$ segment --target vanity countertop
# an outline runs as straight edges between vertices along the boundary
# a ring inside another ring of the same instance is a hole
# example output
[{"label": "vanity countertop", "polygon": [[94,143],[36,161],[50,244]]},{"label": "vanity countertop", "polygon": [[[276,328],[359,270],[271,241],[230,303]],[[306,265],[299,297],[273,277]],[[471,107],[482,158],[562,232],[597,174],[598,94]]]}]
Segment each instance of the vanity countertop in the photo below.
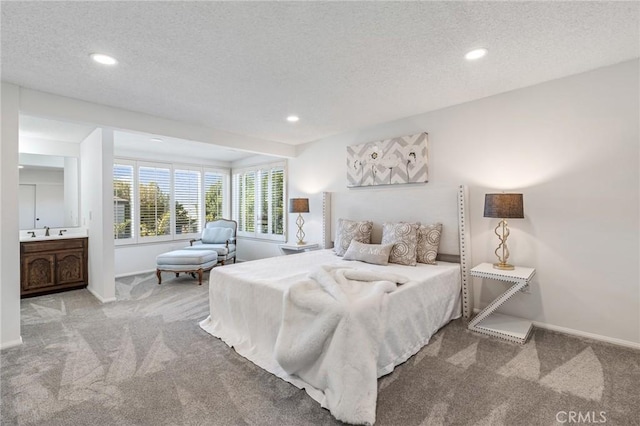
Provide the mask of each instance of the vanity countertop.
[{"label": "vanity countertop", "polygon": [[66,233],[61,236],[56,234],[57,235],[43,236],[35,236],[37,237],[25,236],[27,237],[21,236],[20,238],[20,242],[33,242],[53,240],[69,239],[76,238],[86,238],[87,236],[86,234],[76,233],[66,234]]}]

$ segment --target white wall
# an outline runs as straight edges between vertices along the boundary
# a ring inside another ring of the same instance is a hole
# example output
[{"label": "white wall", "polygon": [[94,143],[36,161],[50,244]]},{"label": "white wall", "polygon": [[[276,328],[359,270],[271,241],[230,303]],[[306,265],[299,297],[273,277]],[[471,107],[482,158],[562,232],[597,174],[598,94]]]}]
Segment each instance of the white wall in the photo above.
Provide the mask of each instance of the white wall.
[{"label": "white wall", "polygon": [[64,173],[63,169],[52,169],[48,170],[40,169],[33,169],[26,168],[22,169],[19,169],[19,184],[32,184],[34,185],[43,184],[64,186]]},{"label": "white wall", "polygon": [[154,271],[156,264],[155,260],[158,255],[170,251],[180,249],[189,245],[189,240],[173,240],[175,241],[129,245],[123,245],[115,247],[115,276],[118,277]]},{"label": "white wall", "polygon": [[[504,190],[523,193],[526,219],[511,221],[510,262],[537,268],[537,276],[530,294],[518,294],[501,311],[534,320],[552,327],[599,336],[621,343],[640,344],[639,207],[639,64],[635,60],[464,104],[336,136],[299,146],[299,155],[289,161],[289,196],[313,194],[311,212],[305,218],[307,236],[320,242],[320,207],[312,206],[321,191],[346,191],[345,146],[425,131],[429,132],[430,183],[462,183],[469,186],[473,262],[493,261],[497,238],[492,233],[497,221],[483,218],[484,193]],[[499,282],[475,280],[476,306],[483,307],[507,286]],[[295,224],[289,220],[289,236],[295,235]],[[419,198],[420,186],[409,191]],[[272,248],[266,245],[264,255],[272,255]],[[239,257],[246,249],[239,247]],[[258,251],[253,243],[252,254]]]},{"label": "white wall", "polygon": [[89,275],[89,282],[88,289],[102,302],[115,301],[114,256],[113,227],[113,131],[97,128],[80,143],[81,205],[81,225],[87,228],[89,239],[89,257],[88,261]]},{"label": "white wall", "polygon": [[212,160],[200,157],[198,158],[187,155],[179,155],[168,157],[168,155],[164,153],[150,152],[144,152],[132,150],[128,150],[115,148],[114,156],[117,158],[121,158],[137,160],[165,162],[178,164],[196,165],[206,167],[231,169],[231,162]]},{"label": "white wall", "polygon": [[20,275],[18,197],[18,135],[19,113],[19,87],[3,82],[1,86],[0,155],[0,197],[2,204],[0,211],[0,348],[5,348],[21,344],[20,327]]},{"label": "white wall", "polygon": [[79,144],[70,142],[42,139],[26,136],[24,137],[20,137],[19,147],[20,153],[62,157],[79,157],[80,153],[80,149]]},{"label": "white wall", "polygon": [[78,158],[70,157],[64,157],[64,226],[69,227],[80,226],[79,219],[79,171]]},{"label": "white wall", "polygon": [[295,152],[295,147],[287,144],[232,133],[199,125],[191,124],[108,106],[24,88],[20,88],[21,103],[20,112],[28,115],[84,123],[88,123],[116,129],[121,129],[166,136],[214,144],[248,152],[261,153],[291,157]]}]

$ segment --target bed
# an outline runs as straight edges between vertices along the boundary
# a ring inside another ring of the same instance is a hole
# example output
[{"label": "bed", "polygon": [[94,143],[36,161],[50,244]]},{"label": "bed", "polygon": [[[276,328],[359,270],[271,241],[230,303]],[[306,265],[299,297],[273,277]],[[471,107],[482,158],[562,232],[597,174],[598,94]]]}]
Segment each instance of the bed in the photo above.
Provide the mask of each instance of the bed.
[{"label": "bed", "polygon": [[[374,370],[375,378],[388,374],[422,348],[436,331],[453,319],[471,315],[470,290],[467,285],[466,263],[468,259],[464,249],[467,243],[464,222],[466,189],[462,186],[430,194],[436,200],[446,199],[449,207],[444,209],[444,215],[433,218],[456,232],[449,232],[448,241],[440,241],[446,254],[440,257],[437,265],[419,264],[412,266],[389,264],[384,266],[345,260],[330,249],[326,249],[229,265],[211,270],[209,292],[210,316],[200,323],[201,328],[224,341],[241,355],[262,368],[304,390],[324,407],[329,408],[336,418],[351,423],[373,423],[375,419],[375,395],[373,395],[373,419],[370,413],[364,416],[340,413],[332,404],[327,389],[318,389],[297,375],[287,373],[276,359],[275,353],[278,334],[283,326],[283,302],[291,288],[308,278],[310,272],[321,266],[328,270],[356,270],[364,273],[391,274],[406,278],[406,282],[385,296],[381,334]],[[333,215],[350,215],[355,218],[367,211],[366,202],[351,194],[347,201],[335,196]],[[381,213],[381,221],[391,220]],[[434,208],[429,217],[423,220],[432,220]],[[374,231],[373,242],[379,238]],[[409,216],[404,220],[415,220]]]}]

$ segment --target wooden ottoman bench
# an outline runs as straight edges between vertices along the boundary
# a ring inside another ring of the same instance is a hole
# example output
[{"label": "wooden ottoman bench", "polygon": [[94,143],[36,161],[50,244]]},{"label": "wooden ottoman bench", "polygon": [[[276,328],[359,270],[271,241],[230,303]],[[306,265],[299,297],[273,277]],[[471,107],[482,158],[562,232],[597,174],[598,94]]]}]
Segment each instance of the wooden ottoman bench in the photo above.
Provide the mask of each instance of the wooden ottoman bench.
[{"label": "wooden ottoman bench", "polygon": [[211,270],[218,262],[218,255],[216,251],[208,250],[174,250],[157,256],[156,261],[157,265],[156,274],[158,278],[158,284],[161,285],[161,271],[174,272],[178,277],[180,272],[189,273],[195,278],[195,274],[198,274],[199,285],[201,285],[203,272]]}]

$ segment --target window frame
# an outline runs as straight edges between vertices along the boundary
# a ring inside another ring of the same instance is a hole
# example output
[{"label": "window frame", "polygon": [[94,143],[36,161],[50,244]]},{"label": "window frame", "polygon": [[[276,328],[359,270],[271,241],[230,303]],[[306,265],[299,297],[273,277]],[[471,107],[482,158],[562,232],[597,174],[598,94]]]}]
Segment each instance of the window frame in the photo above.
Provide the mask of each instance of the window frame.
[{"label": "window frame", "polygon": [[222,213],[222,218],[231,218],[231,207],[232,203],[231,194],[231,185],[232,187],[231,178],[231,169],[218,168],[214,167],[202,167],[202,197],[203,207],[202,211],[203,219],[203,227],[207,224],[206,216],[206,194],[207,190],[205,182],[205,174],[210,173],[218,174],[222,175],[222,196],[223,200]]},{"label": "window frame", "polygon": [[[231,206],[232,202],[230,197],[231,191],[231,168],[183,163],[174,163],[122,157],[114,157],[113,166],[120,165],[133,167],[132,210],[132,237],[124,239],[114,239],[115,246],[121,246],[187,240],[200,237],[206,222],[206,215],[204,173],[214,173],[222,175],[223,189],[223,202],[222,209],[224,217],[230,217]],[[140,194],[139,188],[140,178],[139,173],[141,167],[165,168],[169,170],[169,202],[170,218],[169,231],[168,235],[152,236],[140,236]],[[175,170],[197,171],[199,175],[199,210],[200,231],[192,233],[176,233],[175,182]]]},{"label": "window frame", "polygon": [[[231,173],[231,179],[232,219],[236,221],[239,225],[237,233],[238,237],[258,240],[282,242],[287,242],[288,218],[286,204],[287,206],[287,177],[288,173],[286,160],[236,168],[232,168]],[[254,226],[253,231],[247,231],[241,230],[240,221],[241,223],[240,211],[236,211],[236,207],[239,208],[241,204],[240,195],[242,195],[243,200],[247,194],[236,194],[235,175],[244,176],[252,171],[254,174],[254,209],[253,220]],[[273,234],[273,200],[271,196],[272,192],[272,170],[281,168],[283,177],[282,188],[282,201],[283,209],[282,216],[283,230],[282,234]],[[261,203],[263,200],[261,195],[262,172],[268,172],[267,194],[268,214],[269,220],[267,226],[268,233],[261,232],[261,225],[258,219],[262,211]]]},{"label": "window frame", "polygon": [[[181,164],[173,164],[171,175],[172,179],[171,192],[171,205],[172,213],[171,228],[176,236],[179,235],[182,237],[191,239],[200,237],[204,226],[204,216],[203,212],[204,208],[203,187],[203,179],[204,177],[203,168],[191,165]],[[195,172],[199,174],[198,188],[197,192],[198,202],[198,209],[199,209],[197,221],[198,230],[195,232],[178,234],[177,229],[177,212],[175,211],[176,205],[176,171]]]},{"label": "window frame", "polygon": [[[173,172],[172,165],[169,163],[142,161],[136,161],[136,176],[138,180],[137,185],[137,191],[136,228],[138,231],[138,237],[137,239],[139,243],[156,242],[169,241],[173,240],[174,232],[172,232],[174,228],[173,224],[175,220],[175,215],[173,201]],[[140,185],[140,167],[145,167],[159,169],[167,169],[169,173],[169,210],[170,214],[169,225],[169,230],[168,234],[162,235],[146,236],[142,236],[140,231],[141,221]]]},{"label": "window frame", "polygon": [[[132,223],[130,224],[131,232],[131,237],[127,238],[114,238],[114,243],[116,246],[133,244],[137,241],[138,232],[136,228],[137,222],[136,216],[137,208],[137,173],[136,162],[132,160],[118,158],[113,161],[113,167],[118,166],[128,166],[132,167],[131,198],[131,219]],[[113,174],[113,169],[112,172],[112,180],[115,181]],[[114,226],[115,224],[115,211],[114,213]],[[115,198],[115,191],[114,196]]]}]

